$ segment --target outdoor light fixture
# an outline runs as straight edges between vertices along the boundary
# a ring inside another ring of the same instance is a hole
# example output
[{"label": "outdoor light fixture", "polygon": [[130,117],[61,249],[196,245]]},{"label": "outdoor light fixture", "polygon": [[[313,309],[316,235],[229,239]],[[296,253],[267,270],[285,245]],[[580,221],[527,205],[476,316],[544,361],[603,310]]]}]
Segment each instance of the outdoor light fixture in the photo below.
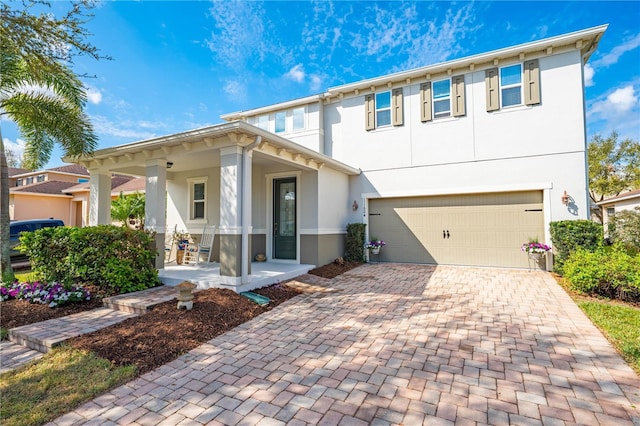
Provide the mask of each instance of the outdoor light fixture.
[{"label": "outdoor light fixture", "polygon": [[561,195],[561,200],[562,204],[566,206],[569,204],[570,198],[570,197],[566,190],[564,190],[564,192],[562,196]]},{"label": "outdoor light fixture", "polygon": [[174,163],[169,161],[166,164],[166,168],[168,169],[172,168]]},{"label": "outdoor light fixture", "polygon": [[352,210],[355,211],[359,210],[358,209],[358,204],[356,200],[355,199],[352,206]]}]

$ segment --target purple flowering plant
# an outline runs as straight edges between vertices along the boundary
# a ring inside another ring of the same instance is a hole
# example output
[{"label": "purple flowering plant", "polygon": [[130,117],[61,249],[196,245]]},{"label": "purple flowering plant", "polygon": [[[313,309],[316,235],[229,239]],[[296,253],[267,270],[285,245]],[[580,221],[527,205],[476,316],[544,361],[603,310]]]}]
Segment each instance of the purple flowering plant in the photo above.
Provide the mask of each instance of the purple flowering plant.
[{"label": "purple flowering plant", "polygon": [[365,249],[371,249],[380,248],[386,245],[387,244],[383,241],[376,238],[371,238],[373,239],[365,244]]},{"label": "purple flowering plant", "polygon": [[21,283],[17,281],[9,284],[0,282],[0,301],[15,299],[22,299],[34,303],[45,304],[52,308],[75,302],[90,300],[90,294],[84,287],[75,285],[67,286],[56,282],[48,283],[44,283],[37,281],[31,283],[27,282]]},{"label": "purple flowering plant", "polygon": [[540,243],[536,241],[530,241],[532,242],[524,243],[521,247],[521,251],[528,253],[545,253],[550,250],[551,250],[551,247],[545,244]]}]

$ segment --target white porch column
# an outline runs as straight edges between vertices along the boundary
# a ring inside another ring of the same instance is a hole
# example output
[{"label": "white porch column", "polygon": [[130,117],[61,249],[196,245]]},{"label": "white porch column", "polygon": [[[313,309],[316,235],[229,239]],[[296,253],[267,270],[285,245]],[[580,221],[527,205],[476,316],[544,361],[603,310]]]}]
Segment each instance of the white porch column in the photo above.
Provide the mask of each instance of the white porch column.
[{"label": "white porch column", "polygon": [[111,210],[111,173],[108,171],[90,171],[90,191],[89,214],[89,225],[92,226],[107,224],[111,224],[110,208]]},{"label": "white porch column", "polygon": [[242,281],[242,256],[243,252],[242,241],[242,180],[243,176],[242,169],[242,148],[237,146],[220,149],[220,227],[219,231],[220,243],[220,272],[222,284],[231,285],[240,285]]},{"label": "white porch column", "polygon": [[155,159],[146,161],[145,209],[145,229],[156,232],[156,248],[158,252],[155,263],[157,269],[164,269],[164,251],[166,227],[166,159]]}]

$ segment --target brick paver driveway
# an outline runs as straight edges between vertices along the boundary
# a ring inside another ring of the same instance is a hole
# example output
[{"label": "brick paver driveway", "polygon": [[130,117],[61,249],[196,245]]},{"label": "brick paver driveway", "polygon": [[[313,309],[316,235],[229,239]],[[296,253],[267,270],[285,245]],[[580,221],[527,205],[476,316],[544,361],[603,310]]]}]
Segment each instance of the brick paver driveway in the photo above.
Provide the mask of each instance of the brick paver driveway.
[{"label": "brick paver driveway", "polygon": [[258,425],[318,423],[323,424],[539,424],[640,424],[640,380],[547,273],[493,269],[387,264],[365,265],[326,283],[337,291],[301,296],[212,341],[169,364],[88,403],[55,422],[63,425],[90,421],[96,424],[237,424]]}]

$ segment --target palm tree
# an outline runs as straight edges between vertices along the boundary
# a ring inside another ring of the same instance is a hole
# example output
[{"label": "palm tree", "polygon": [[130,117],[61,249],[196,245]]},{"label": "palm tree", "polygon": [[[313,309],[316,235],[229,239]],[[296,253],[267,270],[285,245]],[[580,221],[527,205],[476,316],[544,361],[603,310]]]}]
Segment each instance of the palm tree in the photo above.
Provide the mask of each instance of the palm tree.
[{"label": "palm tree", "polygon": [[[83,9],[88,3],[80,2],[72,6],[72,10],[61,19],[53,18],[50,14],[30,15],[27,7],[22,10],[12,10],[5,4],[1,5],[0,42],[0,117],[8,117],[16,123],[26,144],[22,167],[33,169],[42,167],[47,163],[56,144],[60,145],[67,156],[75,156],[92,153],[98,144],[91,122],[83,110],[86,100],[86,93],[80,79],[70,68],[71,53],[60,46],[65,46],[98,59],[97,50],[83,41],[87,33],[82,28],[84,14]],[[14,278],[9,255],[9,186],[7,161],[0,129],[0,256],[0,272],[5,280]]]}]

